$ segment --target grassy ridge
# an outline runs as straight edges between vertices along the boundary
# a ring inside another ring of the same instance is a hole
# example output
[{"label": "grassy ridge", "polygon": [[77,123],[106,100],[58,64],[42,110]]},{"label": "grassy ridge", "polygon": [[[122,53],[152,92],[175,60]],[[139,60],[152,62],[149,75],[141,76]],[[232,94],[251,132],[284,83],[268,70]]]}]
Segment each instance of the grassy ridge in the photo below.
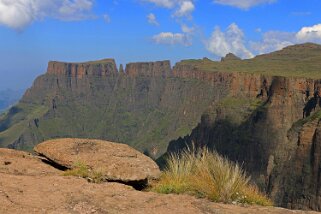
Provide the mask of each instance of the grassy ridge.
[{"label": "grassy ridge", "polygon": [[30,123],[33,123],[35,119],[42,117],[49,109],[45,106],[35,105],[20,103],[13,108],[9,111],[5,113],[0,116],[0,144],[3,148],[7,146],[11,143],[17,140],[21,135],[28,127]]},{"label": "grassy ridge", "polygon": [[199,70],[211,72],[237,72],[258,74],[262,74],[272,76],[299,77],[317,79],[321,78],[321,45],[307,43],[300,45],[290,46],[280,51],[258,56],[252,59],[242,60],[235,60],[220,62],[207,59],[199,60],[185,60],[179,63],[182,65],[187,65],[195,67]]}]

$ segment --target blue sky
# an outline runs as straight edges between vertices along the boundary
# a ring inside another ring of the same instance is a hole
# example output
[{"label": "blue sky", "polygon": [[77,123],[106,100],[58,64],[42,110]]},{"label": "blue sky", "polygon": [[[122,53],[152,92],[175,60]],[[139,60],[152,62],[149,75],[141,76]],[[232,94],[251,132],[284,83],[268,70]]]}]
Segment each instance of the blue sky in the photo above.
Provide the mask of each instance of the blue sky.
[{"label": "blue sky", "polygon": [[148,0],[0,0],[0,90],[8,88],[17,89],[29,87],[36,76],[45,72],[48,60],[71,61],[85,61],[106,58],[115,58],[118,64],[139,61],[151,61],[169,59],[174,63],[182,59],[207,57],[213,59],[218,59],[231,51],[242,58],[250,58],[255,55],[269,52],[280,49],[288,45],[307,42],[321,43],[321,0],[315,0]]}]

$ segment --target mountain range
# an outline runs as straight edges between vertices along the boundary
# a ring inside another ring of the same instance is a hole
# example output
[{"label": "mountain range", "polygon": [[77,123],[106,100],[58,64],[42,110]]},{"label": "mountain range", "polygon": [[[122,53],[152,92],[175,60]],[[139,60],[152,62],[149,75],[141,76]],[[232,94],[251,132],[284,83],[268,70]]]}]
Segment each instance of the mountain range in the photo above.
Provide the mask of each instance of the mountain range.
[{"label": "mountain range", "polygon": [[26,91],[22,99],[6,113],[0,116],[0,147],[5,147],[30,151],[37,144],[47,139],[67,137],[80,138],[94,138],[125,143],[147,154],[161,163],[164,156],[170,153],[179,152],[188,147],[208,147],[217,151],[232,160],[241,163],[251,175],[254,182],[274,200],[277,205],[294,209],[306,209],[321,210],[321,93],[321,46],[311,43],[286,47],[279,51],[243,60],[230,53],[219,62],[205,58],[198,60],[183,60],[172,67],[169,61],[133,63],[117,68],[115,60],[111,59],[80,63],[49,62],[47,72],[36,79],[31,88]]}]

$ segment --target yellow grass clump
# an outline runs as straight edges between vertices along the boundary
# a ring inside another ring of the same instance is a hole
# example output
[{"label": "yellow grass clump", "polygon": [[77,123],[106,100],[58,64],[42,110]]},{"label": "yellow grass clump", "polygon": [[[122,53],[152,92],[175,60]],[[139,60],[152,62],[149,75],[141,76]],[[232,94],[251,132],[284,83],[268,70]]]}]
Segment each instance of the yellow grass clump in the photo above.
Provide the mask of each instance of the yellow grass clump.
[{"label": "yellow grass clump", "polygon": [[215,152],[211,152],[207,149],[204,149],[197,152],[187,149],[179,155],[171,154],[167,160],[167,166],[160,179],[160,180],[151,187],[152,191],[168,194],[169,193],[174,193],[178,194],[185,193],[212,200],[216,202],[233,203],[239,203],[254,204],[266,206],[271,206],[272,202],[253,185],[249,183],[250,179],[239,165],[232,162],[221,156]]}]

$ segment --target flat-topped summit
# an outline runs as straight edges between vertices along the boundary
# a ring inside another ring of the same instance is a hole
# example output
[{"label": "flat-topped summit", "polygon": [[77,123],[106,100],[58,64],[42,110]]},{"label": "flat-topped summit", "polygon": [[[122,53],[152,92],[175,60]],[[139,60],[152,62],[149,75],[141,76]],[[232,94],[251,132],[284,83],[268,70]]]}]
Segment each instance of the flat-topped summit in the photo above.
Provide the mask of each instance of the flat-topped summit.
[{"label": "flat-topped summit", "polygon": [[102,76],[103,75],[114,74],[118,72],[115,60],[113,59],[103,59],[101,60],[84,62],[76,63],[72,62],[72,63],[65,62],[51,61],[48,64],[47,74],[51,74],[61,75],[74,76],[81,77],[87,75],[98,75]]},{"label": "flat-topped summit", "polygon": [[130,63],[126,65],[126,71],[124,72],[130,76],[142,75],[145,76],[163,76],[163,77],[171,75],[171,70],[172,72],[170,61],[168,60],[164,60],[166,61],[146,62],[144,62]]}]

